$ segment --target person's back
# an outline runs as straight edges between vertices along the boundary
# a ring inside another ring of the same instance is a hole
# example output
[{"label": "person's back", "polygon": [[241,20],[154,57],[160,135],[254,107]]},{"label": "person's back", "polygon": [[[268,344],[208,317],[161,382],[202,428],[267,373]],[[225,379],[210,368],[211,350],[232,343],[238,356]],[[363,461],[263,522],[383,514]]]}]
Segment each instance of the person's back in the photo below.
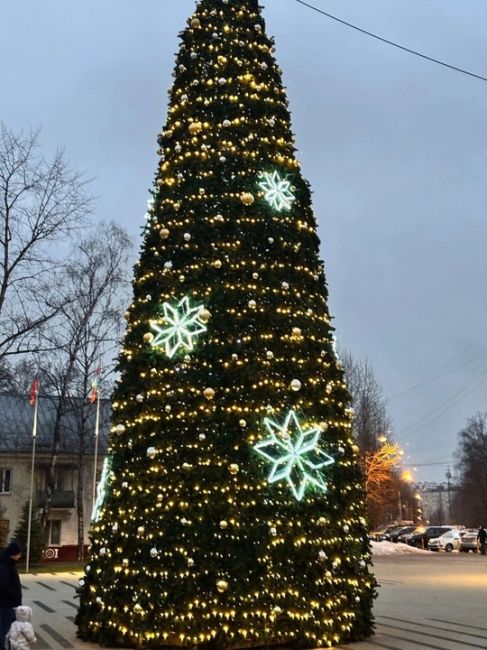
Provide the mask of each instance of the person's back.
[{"label": "person's back", "polygon": [[36,643],[36,639],[31,621],[32,611],[30,607],[24,606],[20,606],[15,609],[16,615],[16,619],[12,624],[6,638],[10,645],[10,650],[30,650],[31,646]]},{"label": "person's back", "polygon": [[21,585],[16,563],[21,558],[21,549],[19,544],[15,541],[11,541],[5,549],[0,558],[0,649],[4,648],[5,637],[12,623],[15,619],[15,612],[14,608],[22,605],[22,592]]}]

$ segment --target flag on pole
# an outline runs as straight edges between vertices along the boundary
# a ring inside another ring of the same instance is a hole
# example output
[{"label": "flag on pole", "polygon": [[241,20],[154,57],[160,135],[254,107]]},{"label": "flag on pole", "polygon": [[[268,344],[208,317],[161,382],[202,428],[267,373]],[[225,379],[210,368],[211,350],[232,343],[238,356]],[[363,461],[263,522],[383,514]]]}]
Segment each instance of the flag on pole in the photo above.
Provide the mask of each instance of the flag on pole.
[{"label": "flag on pole", "polygon": [[31,386],[30,393],[30,397],[29,401],[30,405],[35,406],[37,401],[38,394],[40,386],[40,380],[37,378],[35,378]]},{"label": "flag on pole", "polygon": [[101,372],[101,367],[97,368],[96,375],[91,385],[91,389],[88,397],[90,404],[91,404],[95,403],[98,398],[99,394],[98,387],[98,382]]}]

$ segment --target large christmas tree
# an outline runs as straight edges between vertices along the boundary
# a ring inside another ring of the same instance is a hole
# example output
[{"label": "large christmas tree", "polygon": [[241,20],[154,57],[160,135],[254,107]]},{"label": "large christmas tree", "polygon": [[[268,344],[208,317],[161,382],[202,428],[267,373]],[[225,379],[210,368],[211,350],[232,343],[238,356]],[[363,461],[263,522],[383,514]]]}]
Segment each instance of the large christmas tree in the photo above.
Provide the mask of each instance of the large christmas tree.
[{"label": "large christmas tree", "polygon": [[370,636],[375,582],[368,569],[370,557],[365,525],[363,495],[342,369],[334,352],[324,271],[308,187],[296,158],[285,92],[257,0],[202,0],[182,35],[166,127],[159,139],[161,160],[150,201],[141,254],[135,273],[133,302],[127,314],[128,326],[119,364],[120,378],[113,400],[114,415],[111,442],[93,524],[91,559],[80,588],[79,636],[102,644],[147,647],[253,647],[282,644],[313,649]]}]

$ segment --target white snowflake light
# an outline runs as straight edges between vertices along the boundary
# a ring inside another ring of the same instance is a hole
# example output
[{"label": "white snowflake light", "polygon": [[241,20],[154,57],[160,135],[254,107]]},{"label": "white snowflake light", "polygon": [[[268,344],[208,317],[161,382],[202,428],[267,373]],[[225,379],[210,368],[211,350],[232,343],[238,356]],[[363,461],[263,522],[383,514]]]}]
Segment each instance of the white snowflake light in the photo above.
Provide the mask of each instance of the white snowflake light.
[{"label": "white snowflake light", "polygon": [[95,522],[99,519],[104,501],[106,493],[107,485],[110,473],[111,462],[111,458],[112,457],[108,456],[104,459],[101,477],[99,482],[96,488],[96,498],[91,517],[92,521]]},{"label": "white snowflake light", "polygon": [[270,484],[285,480],[297,500],[302,500],[307,488],[314,487],[326,493],[327,487],[321,472],[323,468],[334,463],[334,459],[320,449],[318,445],[322,432],[321,427],[316,426],[303,430],[300,422],[294,411],[290,411],[281,425],[270,418],[265,418],[264,422],[270,436],[254,446],[255,450],[273,465],[267,478]]},{"label": "white snowflake light", "polygon": [[276,171],[270,173],[264,172],[262,175],[262,180],[258,185],[265,193],[265,198],[271,207],[279,211],[291,209],[295,197],[291,189],[291,183],[285,179],[281,178],[278,172]]},{"label": "white snowflake light", "polygon": [[164,347],[167,355],[171,358],[181,349],[191,352],[194,348],[194,341],[197,336],[207,330],[207,329],[201,317],[206,308],[202,305],[191,307],[189,299],[187,295],[174,306],[167,302],[162,305],[164,313],[164,326],[159,325],[157,322],[152,322],[151,327],[157,334],[151,343],[152,347]]}]

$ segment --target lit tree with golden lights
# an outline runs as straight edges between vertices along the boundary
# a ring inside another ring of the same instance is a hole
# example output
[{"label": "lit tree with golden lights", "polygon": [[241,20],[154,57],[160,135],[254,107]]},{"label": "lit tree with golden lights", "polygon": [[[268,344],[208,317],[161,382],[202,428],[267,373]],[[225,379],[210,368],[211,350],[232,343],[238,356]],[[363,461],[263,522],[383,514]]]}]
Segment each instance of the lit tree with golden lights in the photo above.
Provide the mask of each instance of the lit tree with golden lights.
[{"label": "lit tree with golden lights", "polygon": [[351,431],[349,396],[334,352],[324,271],[308,187],[296,159],[285,92],[257,0],[202,0],[182,35],[166,126],[159,138],[161,160],[149,206],[143,244],[134,279],[134,299],[127,313],[127,331],[119,363],[120,379],[113,398],[114,415],[110,446],[94,513],[91,559],[80,587],[80,608],[77,620],[80,637],[107,645],[208,648],[253,647],[281,644],[309,648],[360,639],[371,635],[375,580],[369,572],[370,554],[365,528],[363,486]]}]

